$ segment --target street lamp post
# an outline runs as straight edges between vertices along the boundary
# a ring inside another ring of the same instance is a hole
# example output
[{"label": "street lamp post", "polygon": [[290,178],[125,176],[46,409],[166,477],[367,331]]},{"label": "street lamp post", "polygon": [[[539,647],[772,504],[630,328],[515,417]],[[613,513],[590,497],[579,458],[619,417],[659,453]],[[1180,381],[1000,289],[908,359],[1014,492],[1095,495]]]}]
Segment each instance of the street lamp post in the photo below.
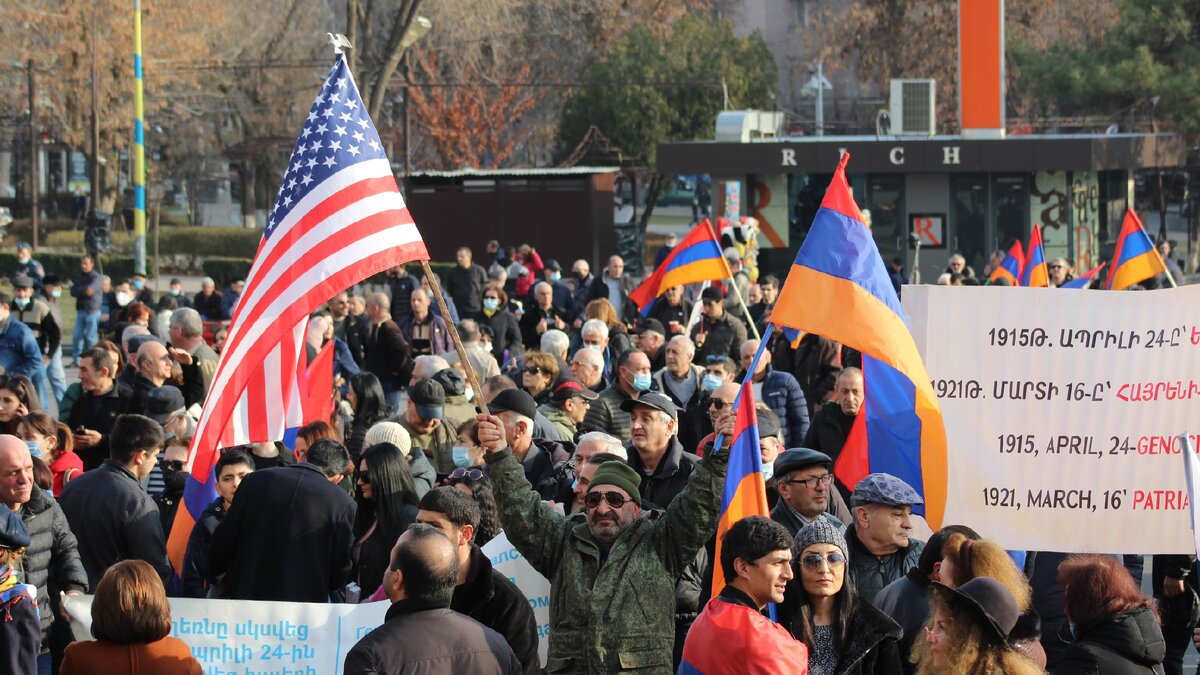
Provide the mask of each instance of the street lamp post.
[{"label": "street lamp post", "polygon": [[432,23],[428,18],[421,16],[416,16],[401,38],[401,48],[403,55],[404,90],[402,114],[402,122],[404,141],[403,151],[404,159],[403,165],[405,179],[410,174],[410,129],[409,120],[410,70],[408,62],[408,49],[416,42],[427,34],[432,27]]},{"label": "street lamp post", "polygon": [[38,248],[38,235],[40,222],[39,205],[39,178],[38,155],[36,120],[36,87],[34,61],[31,57],[28,62],[29,125],[30,163],[30,193],[32,237],[32,248],[36,252]]}]

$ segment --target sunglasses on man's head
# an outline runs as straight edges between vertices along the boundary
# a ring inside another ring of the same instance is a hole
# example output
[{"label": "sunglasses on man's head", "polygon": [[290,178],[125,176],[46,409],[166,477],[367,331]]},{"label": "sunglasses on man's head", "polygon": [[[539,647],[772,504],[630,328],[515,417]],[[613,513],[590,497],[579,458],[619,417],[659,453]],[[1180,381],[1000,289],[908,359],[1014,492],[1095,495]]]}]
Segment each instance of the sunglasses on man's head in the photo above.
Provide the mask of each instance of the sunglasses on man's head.
[{"label": "sunglasses on man's head", "polygon": [[619,493],[610,491],[596,491],[587,493],[584,499],[585,506],[590,509],[597,508],[602,500],[607,502],[613,509],[620,509],[630,500]]}]

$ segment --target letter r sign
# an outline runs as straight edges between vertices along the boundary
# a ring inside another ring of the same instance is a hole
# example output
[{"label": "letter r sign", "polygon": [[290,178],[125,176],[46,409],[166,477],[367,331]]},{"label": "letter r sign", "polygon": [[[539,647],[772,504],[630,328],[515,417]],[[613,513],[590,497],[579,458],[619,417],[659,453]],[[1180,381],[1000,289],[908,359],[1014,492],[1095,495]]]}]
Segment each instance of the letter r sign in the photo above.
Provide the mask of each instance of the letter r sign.
[{"label": "letter r sign", "polygon": [[922,248],[945,248],[946,244],[945,221],[945,214],[910,214],[910,232],[919,237]]}]

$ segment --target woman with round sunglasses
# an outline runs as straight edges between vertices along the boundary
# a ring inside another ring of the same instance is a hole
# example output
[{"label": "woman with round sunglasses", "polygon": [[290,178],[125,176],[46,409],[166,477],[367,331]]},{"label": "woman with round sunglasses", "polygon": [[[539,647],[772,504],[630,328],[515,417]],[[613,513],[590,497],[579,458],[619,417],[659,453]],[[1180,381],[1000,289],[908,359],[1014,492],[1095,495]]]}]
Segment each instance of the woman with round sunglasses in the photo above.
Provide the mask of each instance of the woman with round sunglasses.
[{"label": "woman with round sunglasses", "polygon": [[357,508],[353,529],[354,541],[352,552],[356,580],[365,599],[381,585],[384,573],[390,564],[391,551],[399,537],[416,519],[419,501],[408,462],[399,448],[389,443],[381,443],[367,448],[359,461],[356,474]]},{"label": "woman with round sunglasses", "polygon": [[823,519],[818,519],[797,532],[792,548],[795,576],[789,583],[784,603],[779,609],[780,622],[798,640],[805,643],[810,653],[809,670],[810,675],[890,675],[903,672],[898,646],[902,631],[899,625],[874,607],[857,596],[852,579],[847,575],[848,546],[840,529]]},{"label": "woman with round sunglasses", "polygon": [[527,392],[534,400],[537,405],[549,403],[551,392],[551,385],[558,379],[560,370],[557,360],[550,353],[534,350],[527,350],[523,357],[523,366],[521,370],[521,388]]}]

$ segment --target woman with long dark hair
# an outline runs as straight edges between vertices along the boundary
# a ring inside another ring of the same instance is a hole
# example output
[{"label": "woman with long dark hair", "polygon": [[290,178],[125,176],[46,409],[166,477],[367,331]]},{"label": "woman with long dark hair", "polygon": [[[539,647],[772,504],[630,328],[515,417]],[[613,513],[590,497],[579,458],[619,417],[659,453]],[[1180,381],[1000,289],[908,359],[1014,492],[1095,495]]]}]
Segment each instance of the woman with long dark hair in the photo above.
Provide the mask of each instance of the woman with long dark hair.
[{"label": "woman with long dark hair", "polygon": [[408,462],[399,448],[389,443],[382,443],[370,447],[362,454],[356,474],[357,496],[357,508],[354,527],[355,544],[352,552],[357,583],[362,590],[362,598],[368,597],[381,585],[383,576],[390,562],[391,551],[400,535],[416,520],[419,501]]},{"label": "woman with long dark hair", "polygon": [[480,510],[480,522],[475,531],[475,540],[481,547],[500,533],[502,529],[492,483],[486,472],[479,468],[459,468],[450,474],[448,484],[466,493],[474,498]]},{"label": "woman with long dark hair", "polygon": [[345,444],[352,459],[356,464],[364,448],[364,440],[367,430],[376,423],[388,419],[392,412],[390,407],[386,402],[381,382],[375,374],[364,370],[350,377],[347,398],[353,411],[353,418],[344,431]]},{"label": "woman with long dark hair", "polygon": [[898,624],[858,596],[847,572],[849,550],[843,534],[834,525],[823,519],[818,519],[797,532],[792,548],[795,576],[789,583],[784,603],[779,612],[780,622],[798,640],[805,643],[810,653],[809,670],[810,675],[891,674],[902,672],[898,643],[902,632]]}]

